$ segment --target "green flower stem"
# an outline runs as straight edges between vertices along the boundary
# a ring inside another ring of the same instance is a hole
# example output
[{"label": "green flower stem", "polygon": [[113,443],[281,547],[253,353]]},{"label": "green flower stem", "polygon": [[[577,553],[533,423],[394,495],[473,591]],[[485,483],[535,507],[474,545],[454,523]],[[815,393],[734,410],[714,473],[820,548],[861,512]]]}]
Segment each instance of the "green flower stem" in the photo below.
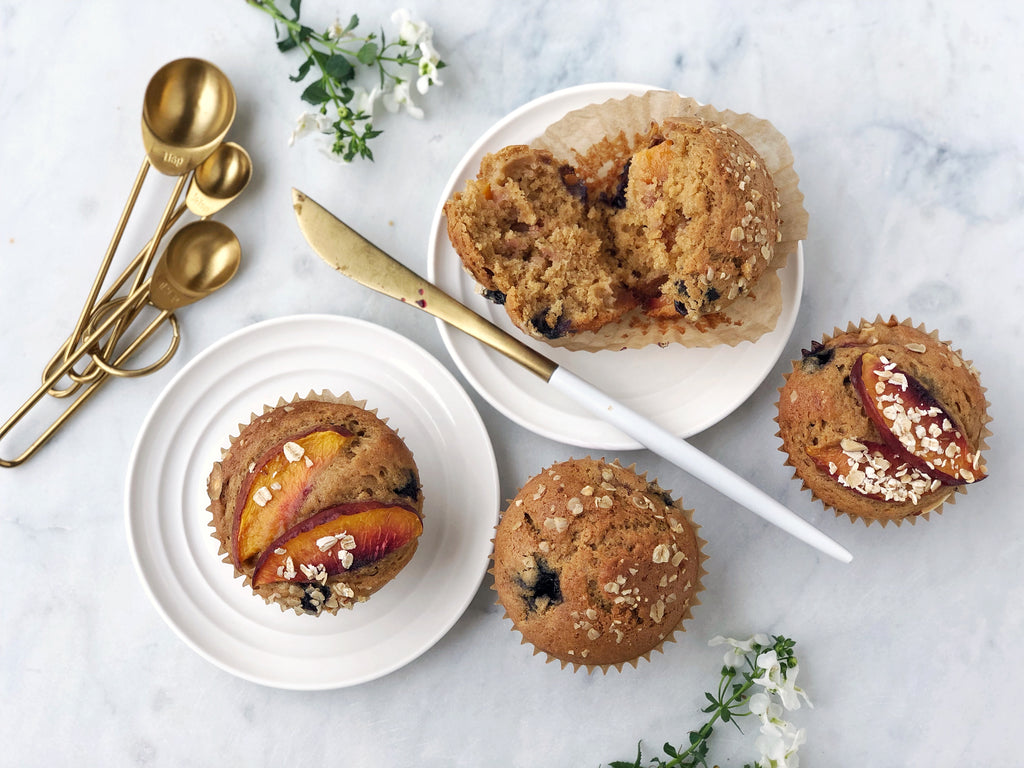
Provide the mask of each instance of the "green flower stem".
[{"label": "green flower stem", "polygon": [[[350,162],[356,155],[372,160],[373,155],[366,143],[382,133],[372,127],[370,110],[348,106],[361,89],[353,83],[360,65],[376,71],[380,93],[389,93],[389,80],[397,87],[408,82],[400,68],[412,66],[419,72],[423,58],[419,56],[419,44],[399,38],[389,43],[382,31],[361,36],[353,33],[359,22],[358,15],[353,15],[347,26],[335,33],[333,26],[319,33],[300,21],[302,0],[287,0],[292,16],[286,16],[273,0],[246,0],[247,4],[268,14],[274,20],[279,36],[276,47],[283,53],[298,49],[304,56],[296,74],[289,79],[295,82],[303,81],[312,71],[315,79],[302,92],[302,100],[319,110],[320,116],[327,116],[332,105],[336,114],[329,117],[334,137],[330,150]],[[438,69],[444,66],[444,62],[428,60],[428,65]],[[406,106],[412,111],[412,102],[404,95]]]},{"label": "green flower stem", "polygon": [[714,724],[723,717],[724,711],[729,713],[725,716],[733,721],[737,716],[745,716],[750,713],[736,713],[732,711],[732,707],[745,701],[745,696],[748,690],[754,685],[753,680],[748,677],[745,683],[738,687],[728,699],[720,702],[717,708],[705,724],[696,732],[700,738],[684,751],[679,753],[673,758],[660,764],[665,768],[670,768],[674,766],[686,765],[683,761],[695,752],[701,743],[706,743],[712,734]]},{"label": "green flower stem", "polygon": [[[701,710],[709,716],[701,728],[688,732],[689,744],[685,749],[665,743],[662,749],[665,757],[655,756],[649,759],[649,768],[708,768],[711,735],[717,722],[731,722],[739,729],[737,719],[752,715],[749,708],[749,690],[756,685],[764,685],[768,691],[777,688],[778,682],[766,679],[770,672],[759,667],[757,662],[763,652],[772,651],[778,664],[778,672],[784,682],[788,670],[796,669],[795,644],[791,639],[777,635],[763,642],[756,636],[745,642],[719,637],[713,639],[712,644],[728,643],[738,650],[727,655],[721,674],[716,693],[706,692],[705,697],[710,704]],[[608,768],[644,768],[641,743],[637,743],[637,757],[632,761],[612,761]],[[742,659],[744,668],[728,657],[733,655],[737,663]],[[774,670],[774,662],[767,665]],[[743,768],[753,768],[751,763]]]}]

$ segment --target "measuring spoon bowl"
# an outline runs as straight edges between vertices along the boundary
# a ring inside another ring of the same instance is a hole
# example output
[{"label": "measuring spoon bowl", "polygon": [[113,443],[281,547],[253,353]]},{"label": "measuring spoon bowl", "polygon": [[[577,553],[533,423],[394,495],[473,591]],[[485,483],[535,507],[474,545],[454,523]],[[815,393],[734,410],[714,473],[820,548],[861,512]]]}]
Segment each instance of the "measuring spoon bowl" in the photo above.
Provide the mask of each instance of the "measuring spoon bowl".
[{"label": "measuring spoon bowl", "polygon": [[222,141],[234,119],[237,107],[235,91],[225,74],[210,62],[195,58],[184,58],[169,62],[159,69],[150,80],[145,93],[142,115],[143,144],[150,163],[161,173],[174,176],[183,175],[196,167],[213,152]]},{"label": "measuring spoon bowl", "polygon": [[182,227],[171,239],[163,255],[154,268],[150,286],[150,302],[160,310],[171,311],[194,302],[223,287],[235,274],[241,261],[241,248],[238,239],[227,225],[211,220],[200,220]]},{"label": "measuring spoon bowl", "polygon": [[196,167],[186,195],[186,206],[193,213],[202,218],[213,215],[237,197],[249,183],[252,173],[252,161],[245,149],[233,142],[226,142],[219,145],[214,152]]}]

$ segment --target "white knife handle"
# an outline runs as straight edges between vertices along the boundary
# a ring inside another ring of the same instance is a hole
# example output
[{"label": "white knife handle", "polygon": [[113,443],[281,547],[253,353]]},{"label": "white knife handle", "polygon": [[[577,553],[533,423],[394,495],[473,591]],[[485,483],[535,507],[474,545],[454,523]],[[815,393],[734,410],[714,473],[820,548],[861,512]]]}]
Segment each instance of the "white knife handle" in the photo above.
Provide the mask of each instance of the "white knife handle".
[{"label": "white knife handle", "polygon": [[839,561],[847,563],[852,560],[852,554],[840,545],[745,479],[680,438],[670,433],[564,368],[558,367],[549,379],[549,383],[603,420],[613,425],[651,450],[718,491],[781,529]]}]

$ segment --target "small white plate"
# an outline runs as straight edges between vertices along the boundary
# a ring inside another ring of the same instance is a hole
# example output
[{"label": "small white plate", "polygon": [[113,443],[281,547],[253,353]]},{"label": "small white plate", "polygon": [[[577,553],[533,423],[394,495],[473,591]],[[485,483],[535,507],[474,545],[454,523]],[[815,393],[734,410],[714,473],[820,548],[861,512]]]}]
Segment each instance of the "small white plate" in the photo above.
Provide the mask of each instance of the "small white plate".
[{"label": "small white plate", "polygon": [[[394,332],[360,320],[335,316],[309,315],[275,319],[244,328],[202,351],[173,378],[149,413],[135,442],[126,482],[127,535],[138,574],[161,615],[189,646],[218,666],[242,678],[273,687],[304,690],[339,688],[376,679],[410,662],[437,642],[461,616],[479,587],[487,568],[500,494],[495,460],[488,434],[470,398],[450,373],[426,351]],[[424,530],[415,556],[400,574],[367,602],[335,615],[308,616],[285,612],[255,596],[220,558],[210,524],[206,480],[226,441],[264,405],[325,389],[363,399],[399,433],[413,452],[420,474],[424,497]]]},{"label": "small white plate", "polygon": [[[656,420],[668,430],[684,438],[700,432],[727,416],[753,393],[777,361],[791,333],[799,308],[803,279],[803,248],[780,271],[783,307],[775,330],[753,343],[745,342],[735,347],[692,349],[675,345],[622,351],[572,352],[534,341],[513,326],[502,308],[483,298],[448,240],[443,209],[444,203],[477,174],[484,155],[511,144],[531,142],[568,112],[595,103],[657,89],[639,84],[599,83],[560,90],[527,103],[498,122],[473,145],[456,168],[442,194],[434,219],[428,257],[429,279],[464,304],[633,409]],[[546,437],[580,447],[609,450],[626,450],[642,447],[631,438],[597,418],[529,372],[488,347],[439,321],[440,333],[452,357],[465,377],[491,405],[520,425]]]}]

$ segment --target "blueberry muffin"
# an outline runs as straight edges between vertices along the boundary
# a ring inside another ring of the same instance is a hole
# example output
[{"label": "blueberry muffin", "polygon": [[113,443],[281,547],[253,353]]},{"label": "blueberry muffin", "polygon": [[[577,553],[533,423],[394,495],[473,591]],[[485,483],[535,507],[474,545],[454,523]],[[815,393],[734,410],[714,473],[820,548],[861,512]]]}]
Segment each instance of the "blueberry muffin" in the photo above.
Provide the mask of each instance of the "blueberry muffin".
[{"label": "blueberry muffin", "polygon": [[786,462],[814,497],[841,514],[870,523],[911,520],[937,510],[957,492],[987,476],[981,454],[988,431],[987,401],[976,369],[945,342],[911,322],[879,319],[861,322],[811,345],[793,365],[779,393],[777,422]]},{"label": "blueberry muffin", "polygon": [[745,139],[728,127],[693,117],[666,119],[632,141],[603,141],[576,160],[580,169],[542,149],[516,144],[484,157],[478,175],[444,204],[448,235],[466,270],[473,276],[484,296],[503,306],[513,324],[535,338],[568,346],[578,337],[583,348],[622,348],[620,331],[644,340],[638,345],[658,343],[674,322],[682,331],[706,318],[701,330],[730,322],[717,314],[741,297],[748,296],[773,261],[776,243],[781,240],[778,193],[765,161]]},{"label": "blueberry muffin", "polygon": [[525,642],[564,666],[620,669],[625,662],[634,665],[669,640],[699,602],[704,558],[692,515],[655,483],[618,464],[588,458],[556,463],[527,482],[502,515],[495,536],[492,573],[498,601]]},{"label": "blueberry muffin", "polygon": [[417,467],[406,444],[380,417],[349,398],[311,392],[307,397],[277,404],[243,426],[207,478],[213,529],[224,559],[255,593],[269,603],[305,614],[333,613],[363,601],[393,579],[414,556],[422,529],[422,495]]}]

